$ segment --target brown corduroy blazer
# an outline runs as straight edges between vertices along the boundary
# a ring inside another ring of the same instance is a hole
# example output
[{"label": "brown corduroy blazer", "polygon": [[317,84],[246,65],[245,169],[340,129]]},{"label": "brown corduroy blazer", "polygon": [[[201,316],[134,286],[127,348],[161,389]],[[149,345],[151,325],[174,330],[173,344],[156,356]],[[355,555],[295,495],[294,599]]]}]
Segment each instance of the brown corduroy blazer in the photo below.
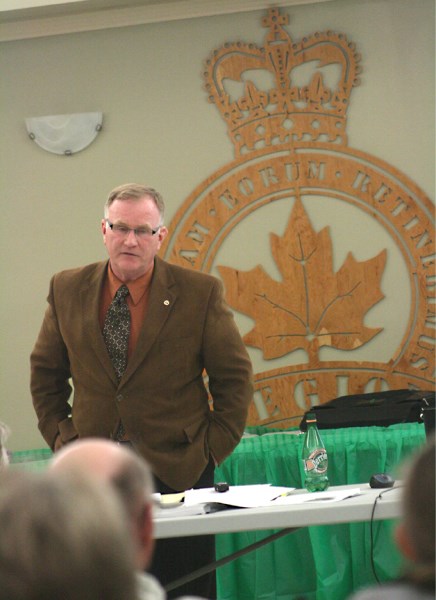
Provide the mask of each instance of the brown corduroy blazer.
[{"label": "brown corduroy blazer", "polygon": [[[192,487],[212,456],[219,463],[230,454],[241,438],[253,392],[251,363],[231,313],[224,300],[221,282],[212,276],[169,264],[156,257],[147,310],[136,346],[119,385],[106,349],[99,323],[99,305],[102,287],[107,269],[107,261],[57,273],[51,280],[46,314],[31,357],[31,392],[40,430],[48,445],[52,447],[59,432],[64,444],[75,437],[113,437],[120,418],[131,441],[139,453],[147,459],[156,475],[173,489],[184,490]],[[207,391],[204,384],[204,368],[207,372],[209,389],[213,399],[213,411],[210,410]],[[70,377],[74,388],[72,406],[68,402],[71,394]]]}]

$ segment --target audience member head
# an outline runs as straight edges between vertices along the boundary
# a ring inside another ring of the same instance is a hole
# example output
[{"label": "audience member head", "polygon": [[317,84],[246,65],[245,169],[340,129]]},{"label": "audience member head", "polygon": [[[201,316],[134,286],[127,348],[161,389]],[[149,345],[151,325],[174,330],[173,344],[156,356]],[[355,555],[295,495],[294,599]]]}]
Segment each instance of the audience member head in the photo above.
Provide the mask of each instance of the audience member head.
[{"label": "audience member head", "polygon": [[6,442],[10,434],[10,431],[6,424],[0,421],[0,471],[6,467],[9,463],[9,459],[6,447]]},{"label": "audience member head", "polygon": [[135,564],[130,537],[126,530],[125,514],[118,497],[110,486],[95,482],[91,478],[72,474],[55,476],[48,472],[42,473],[16,472],[10,471],[1,475],[0,498],[0,600],[45,600],[59,598],[63,600],[134,600],[136,596]]},{"label": "audience member head", "polygon": [[93,438],[87,438],[75,441],[65,446],[55,454],[51,464],[51,472],[73,472],[77,471],[88,474],[97,480],[113,485],[118,493],[127,512],[135,547],[137,568],[142,570],[148,567],[150,563],[154,547],[152,514],[153,506],[152,502],[153,482],[151,472],[146,462],[130,449],[109,440]]},{"label": "audience member head", "polygon": [[409,578],[419,585],[434,587],[435,577],[435,464],[436,438],[432,437],[412,460],[409,464],[405,478],[405,484],[403,500],[404,516],[396,531],[396,540],[399,548],[403,554],[410,562],[408,573]]}]

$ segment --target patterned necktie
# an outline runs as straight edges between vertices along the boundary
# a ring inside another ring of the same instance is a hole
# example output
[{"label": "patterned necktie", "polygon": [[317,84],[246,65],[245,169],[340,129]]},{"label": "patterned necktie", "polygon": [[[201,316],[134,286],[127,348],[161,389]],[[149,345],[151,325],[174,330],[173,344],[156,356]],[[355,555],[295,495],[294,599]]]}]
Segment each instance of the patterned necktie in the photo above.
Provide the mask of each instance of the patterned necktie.
[{"label": "patterned necktie", "polygon": [[105,343],[115,371],[119,380],[120,380],[127,366],[128,346],[131,319],[129,309],[126,300],[126,296],[130,293],[126,285],[122,285],[117,291],[113,300],[106,314],[103,330],[103,335]]}]

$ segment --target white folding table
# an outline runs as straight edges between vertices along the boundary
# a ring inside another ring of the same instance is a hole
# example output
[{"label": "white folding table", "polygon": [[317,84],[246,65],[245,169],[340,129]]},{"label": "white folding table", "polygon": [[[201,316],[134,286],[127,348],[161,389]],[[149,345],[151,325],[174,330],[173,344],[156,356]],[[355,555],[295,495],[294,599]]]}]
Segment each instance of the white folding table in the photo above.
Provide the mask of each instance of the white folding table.
[{"label": "white folding table", "polygon": [[[163,538],[238,532],[254,530],[265,530],[287,528],[298,528],[311,526],[397,518],[401,512],[401,486],[396,483],[395,488],[373,489],[366,483],[343,486],[331,487],[330,490],[344,490],[358,487],[361,491],[361,495],[334,502],[323,501],[276,506],[272,503],[269,507],[247,508],[232,508],[207,514],[180,516],[160,517],[156,516],[154,520],[155,538]],[[374,511],[374,505],[377,498],[377,504]]]},{"label": "white folding table", "polygon": [[331,487],[330,490],[345,490],[360,487],[360,495],[333,502],[321,501],[276,506],[271,502],[271,506],[252,508],[231,508],[217,512],[197,515],[154,517],[155,538],[163,538],[239,532],[246,531],[279,529],[276,533],[270,534],[263,539],[173,582],[165,587],[166,591],[172,590],[260,547],[304,527],[334,524],[381,520],[401,517],[401,484],[396,484],[393,488],[373,489],[366,483],[344,486]]}]

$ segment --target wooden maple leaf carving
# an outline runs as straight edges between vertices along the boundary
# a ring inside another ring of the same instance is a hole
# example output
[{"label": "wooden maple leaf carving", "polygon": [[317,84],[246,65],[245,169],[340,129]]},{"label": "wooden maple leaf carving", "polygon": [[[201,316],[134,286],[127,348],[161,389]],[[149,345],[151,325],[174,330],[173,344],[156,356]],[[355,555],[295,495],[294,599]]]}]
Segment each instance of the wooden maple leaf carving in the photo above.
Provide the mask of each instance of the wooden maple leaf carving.
[{"label": "wooden maple leaf carving", "polygon": [[319,348],[328,346],[344,350],[353,350],[366,343],[382,330],[382,328],[367,328],[363,323],[366,312],[384,297],[380,289],[380,282],[386,259],[386,250],[381,251],[376,257],[359,263],[350,252],[338,272],[333,272],[332,249],[328,226],[317,233],[313,229],[300,199],[296,200],[283,238],[271,233],[270,238],[273,257],[282,275],[282,281],[276,281],[259,265],[250,271],[244,272],[223,266],[217,267],[225,284],[227,302],[235,309],[253,318],[255,322],[254,328],[244,336],[245,344],[261,348],[265,359],[277,358],[298,349],[307,350],[310,361],[317,360]]}]

